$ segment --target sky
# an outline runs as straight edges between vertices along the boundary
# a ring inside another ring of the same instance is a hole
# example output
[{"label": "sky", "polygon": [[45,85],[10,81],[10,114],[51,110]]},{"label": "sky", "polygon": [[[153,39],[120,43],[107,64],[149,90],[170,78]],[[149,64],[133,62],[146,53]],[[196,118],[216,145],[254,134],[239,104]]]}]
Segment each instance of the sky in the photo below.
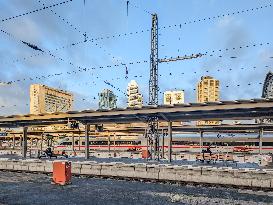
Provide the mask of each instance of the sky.
[{"label": "sky", "polygon": [[[73,110],[98,109],[98,93],[105,88],[111,89],[118,97],[118,107],[126,107],[127,98],[124,94],[130,80],[136,80],[144,97],[144,103],[147,104],[149,88],[150,50],[151,40],[150,31],[152,19],[151,13],[158,14],[159,33],[159,58],[182,56],[198,53],[207,53],[207,55],[196,59],[159,64],[159,103],[163,103],[163,92],[167,90],[185,90],[185,103],[196,102],[196,86],[202,75],[208,75],[220,80],[220,100],[227,100],[260,98],[262,93],[262,85],[266,75],[273,67],[273,5],[269,6],[273,2],[268,0],[193,0],[189,1],[179,0],[130,0],[127,13],[127,0],[84,0],[76,0],[36,12],[2,21],[4,19],[22,14],[51,5],[59,3],[66,0],[0,0],[0,82],[16,81],[10,85],[0,84],[0,115],[24,114],[29,113],[29,85],[35,83],[43,84],[72,92],[74,96],[74,103]],[[23,43],[22,41],[35,45],[44,51],[35,50]],[[79,72],[83,67],[88,70]],[[84,36],[85,32],[87,37],[86,43]],[[129,72],[126,76],[126,66]],[[104,81],[110,82],[109,86]]]}]

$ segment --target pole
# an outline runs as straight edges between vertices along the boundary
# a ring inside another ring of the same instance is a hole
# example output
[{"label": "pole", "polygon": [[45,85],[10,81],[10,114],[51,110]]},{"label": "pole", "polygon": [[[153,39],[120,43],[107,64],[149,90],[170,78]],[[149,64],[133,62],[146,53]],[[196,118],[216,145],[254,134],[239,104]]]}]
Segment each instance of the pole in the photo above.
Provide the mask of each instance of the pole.
[{"label": "pole", "polygon": [[202,152],[203,144],[203,131],[200,131],[200,145],[199,143],[200,147],[200,154]]},{"label": "pole", "polygon": [[15,149],[15,133],[13,136],[13,149]]},{"label": "pole", "polygon": [[[161,160],[160,159],[160,151],[159,147],[160,137],[159,132],[156,132],[157,137],[156,135],[156,141],[157,155],[157,161]],[[157,129],[158,130],[159,130],[158,126]]]},{"label": "pole", "polygon": [[150,70],[149,89],[149,105],[158,105],[158,61],[158,19],[157,14],[153,14],[152,17],[151,39],[151,45],[150,64]]},{"label": "pole", "polygon": [[[72,132],[72,150],[73,154],[75,150],[75,141],[74,132]],[[79,141],[78,145],[80,143]]]},{"label": "pole", "polygon": [[165,152],[164,153],[165,149],[164,151],[165,147],[164,149],[165,145],[165,134],[163,128],[162,131],[162,157],[164,160],[164,156]]},{"label": "pole", "polygon": [[170,120],[168,123],[168,130],[169,142],[168,151],[169,159],[168,159],[170,163],[172,160],[172,123]]},{"label": "pole", "polygon": [[116,154],[116,141],[115,143],[116,137],[116,133],[114,133],[114,143],[113,141],[114,149],[114,157]]},{"label": "pole", "polygon": [[23,127],[23,135],[22,150],[22,157],[25,158],[26,158],[27,154],[27,131],[28,127]]},{"label": "pole", "polygon": [[[149,141],[148,137],[147,128],[145,128],[144,135],[144,140],[146,137],[146,149],[147,155],[146,159],[148,162],[148,156],[150,152],[149,151]],[[144,141],[143,143],[145,143]]]},{"label": "pole", "polygon": [[263,133],[263,129],[262,127],[259,131],[259,154],[262,154],[262,143]]},{"label": "pole", "polygon": [[[91,125],[87,124],[85,126],[85,159],[89,159],[90,155],[89,150],[89,134],[90,126]],[[79,144],[80,146],[80,142],[79,140]]]},{"label": "pole", "polygon": [[22,147],[22,135],[20,135],[19,140],[19,144],[20,142],[19,146]]},{"label": "pole", "polygon": [[81,138],[80,134],[81,136],[80,132],[80,128],[79,130],[79,134],[78,138],[79,142],[79,148],[78,148],[80,152],[81,148],[80,150],[81,144]]},{"label": "pole", "polygon": [[107,132],[108,136],[108,151],[110,154],[110,136],[109,131]]},{"label": "pole", "polygon": [[156,135],[155,137],[156,132],[153,137],[153,153],[152,151],[153,155],[154,156],[152,156],[155,161],[157,153],[156,151],[156,147],[157,149],[156,144]]}]

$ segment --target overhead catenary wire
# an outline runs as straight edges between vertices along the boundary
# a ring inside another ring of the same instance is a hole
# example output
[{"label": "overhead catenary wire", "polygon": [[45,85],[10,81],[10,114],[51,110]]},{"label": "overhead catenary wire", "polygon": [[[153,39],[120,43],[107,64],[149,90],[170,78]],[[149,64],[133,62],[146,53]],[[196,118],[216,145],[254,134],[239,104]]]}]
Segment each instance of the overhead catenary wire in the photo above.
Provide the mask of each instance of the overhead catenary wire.
[{"label": "overhead catenary wire", "polygon": [[[231,56],[231,58],[234,58],[236,56]],[[240,84],[237,84],[237,87],[239,85],[240,87]],[[211,56],[210,54],[209,56]],[[213,56],[213,55],[212,54],[212,56]]]},{"label": "overhead catenary wire", "polygon": [[245,9],[234,11],[228,13],[222,14],[220,14],[213,16],[201,18],[196,19],[183,22],[183,23],[178,24],[168,25],[160,27],[158,28],[161,29],[172,28],[179,27],[181,30],[182,26],[182,25],[186,25],[195,23],[199,23],[207,21],[210,21],[218,19],[225,17],[230,16],[241,14],[243,14],[260,10],[273,7],[272,6],[272,4],[266,4],[262,6],[258,6],[253,8]]},{"label": "overhead catenary wire", "polygon": [[6,19],[1,19],[0,22],[3,22],[14,19],[24,16],[39,12],[40,11],[46,10],[47,9],[54,8],[54,7],[69,3],[70,2],[74,1],[72,0],[68,0],[66,1],[65,1],[58,3],[42,7],[42,8],[37,9],[27,12],[17,15],[5,18]]},{"label": "overhead catenary wire", "polygon": [[[84,36],[85,34],[85,32],[81,31],[78,27],[73,24],[68,20],[60,15],[55,11],[51,9],[50,8],[50,12],[51,12],[59,19],[70,27],[74,30],[78,32],[79,33]],[[42,3],[43,7],[44,6],[46,5],[40,0],[38,0],[38,3]]]},{"label": "overhead catenary wire", "polygon": [[153,13],[145,9],[143,9],[138,6],[134,3],[132,3],[132,0],[128,0],[126,1],[127,7],[127,17],[129,13],[128,10],[129,12],[129,7],[130,5],[136,8],[141,10],[146,13],[150,15],[154,14]]},{"label": "overhead catenary wire", "polygon": [[[10,85],[21,82],[31,80],[31,81],[39,79],[45,79],[62,75],[72,75],[80,72],[84,72],[91,71],[97,69],[101,69],[106,68],[104,69],[117,67],[121,66],[121,64],[109,65],[94,67],[85,67],[77,66],[73,64],[74,66],[78,68],[77,70],[69,71],[62,72],[49,74],[45,75],[33,76],[26,78],[19,79],[5,82],[1,82]],[[147,60],[144,60],[140,61],[135,62],[139,64],[142,63],[148,63],[148,61]],[[134,62],[131,62],[129,63],[134,64]]]},{"label": "overhead catenary wire", "polygon": [[[182,25],[185,25],[195,23],[200,23],[205,21],[218,19],[227,16],[236,15],[240,14],[244,14],[272,7],[272,4],[265,4],[265,5],[252,8],[235,11],[224,14],[219,14],[214,16],[208,17],[200,18],[196,20],[190,20],[183,23],[178,24],[168,25],[161,27],[159,27],[159,29],[172,28],[182,28]],[[93,43],[96,41],[113,38],[120,37],[126,37],[130,35],[141,34],[147,31],[148,32],[150,32],[150,29],[143,29],[145,30],[140,30],[138,31],[120,34],[104,36],[96,37],[91,38],[86,41],[84,40],[67,44],[54,49],[52,49],[56,51],[61,49],[70,48],[81,44],[90,42]],[[35,57],[37,55],[30,55],[32,56],[25,57],[24,60],[27,59]],[[18,59],[14,61],[18,62],[20,60]]]},{"label": "overhead catenary wire", "polygon": [[[80,72],[93,70],[98,69],[109,68],[113,68],[121,66],[123,66],[122,64],[118,64],[101,66],[84,68],[80,66],[77,66],[70,62],[69,64],[77,68],[79,70],[75,70],[70,72],[66,72],[51,74],[48,75],[48,77],[51,77],[66,74],[70,74]],[[270,45],[270,43],[268,42],[266,43],[255,43],[249,44],[242,46],[230,48],[220,49],[209,51],[204,52],[205,57],[206,56],[209,56],[214,55],[209,53],[222,52],[232,50],[255,47],[259,46]],[[128,65],[131,65],[144,63],[148,63],[148,60],[140,60],[138,61],[134,61],[125,63]],[[27,80],[25,79],[19,79],[11,81],[6,82],[6,83],[11,84],[22,81]],[[58,59],[64,62],[66,61],[61,58],[59,58],[54,55],[50,53],[50,55],[54,58]],[[45,77],[43,76],[37,76],[36,77],[32,77],[29,79],[37,78],[35,79]],[[223,53],[220,57],[224,57]],[[169,57],[172,58],[177,58],[175,57]],[[136,74],[135,76],[137,76]]]},{"label": "overhead catenary wire", "polygon": [[[237,47],[224,48],[220,49],[210,50],[204,51],[200,51],[196,52],[198,56],[196,57],[199,57],[199,55],[210,57],[229,58],[234,59],[239,57],[234,54],[235,55],[226,56],[228,55],[223,54],[224,53],[222,52],[234,51],[242,49],[246,49],[254,47],[263,46],[273,45],[272,44],[272,42],[260,42],[258,43],[252,43],[241,45]],[[166,57],[162,59],[159,60],[163,62],[176,61],[175,59],[184,57],[183,56],[183,55],[178,55],[179,56],[174,56]],[[222,53],[218,55],[215,53]],[[195,54],[191,54],[192,57]],[[269,57],[269,58],[273,58],[273,57]],[[187,56],[188,55],[184,55],[185,56]]]},{"label": "overhead catenary wire", "polygon": [[[82,31],[79,29],[74,25],[66,19],[58,14],[54,11],[51,9],[49,10],[55,15],[62,21],[64,22],[75,30],[79,32],[80,34],[84,36],[84,40],[81,42],[87,42],[88,37],[87,33]],[[111,57],[111,59],[117,60],[117,62],[119,61],[116,57],[104,48],[102,48],[102,45],[100,45],[97,43],[94,44],[99,48],[102,49],[104,53]],[[124,66],[125,66],[126,70],[126,75],[128,71],[128,68],[126,64],[127,63],[125,63],[121,61],[120,60],[120,64]],[[39,0],[38,3],[42,3],[44,7],[44,3],[41,2],[41,0]],[[86,5],[86,1],[84,0],[84,8]],[[85,15],[85,7],[84,10],[84,19],[86,18]],[[56,49],[54,50],[58,50],[60,49]],[[38,55],[33,55],[36,56]]]},{"label": "overhead catenary wire", "polygon": [[[92,69],[93,70],[97,68],[89,68],[89,69],[84,67],[75,65],[75,64],[70,61],[67,61],[62,58],[58,57],[55,55],[53,55],[51,51],[44,49],[35,45],[33,45],[29,43],[27,43],[22,40],[20,40],[16,38],[11,34],[2,30],[0,30],[10,37],[19,42],[25,44],[29,47],[35,50],[42,51],[44,52],[42,53],[46,53],[55,59],[60,61],[65,62],[71,65],[72,66],[77,68],[79,72],[88,70]],[[11,81],[7,82],[7,84],[11,84],[15,82],[20,82],[21,80],[19,79],[15,81]],[[117,67],[118,66],[124,65],[124,63],[120,64],[116,64],[114,65],[113,66]],[[109,68],[113,67],[111,66],[113,65],[107,65],[106,67]],[[60,73],[55,73],[53,76],[60,75]],[[48,77],[50,77],[53,75],[48,75]],[[103,66],[98,67],[101,68],[103,68]],[[76,71],[71,71],[74,72],[76,73]],[[23,79],[24,81],[27,79]],[[70,74],[69,71],[68,74]],[[44,77],[43,75],[42,77]],[[31,77],[30,79],[32,79]]]}]

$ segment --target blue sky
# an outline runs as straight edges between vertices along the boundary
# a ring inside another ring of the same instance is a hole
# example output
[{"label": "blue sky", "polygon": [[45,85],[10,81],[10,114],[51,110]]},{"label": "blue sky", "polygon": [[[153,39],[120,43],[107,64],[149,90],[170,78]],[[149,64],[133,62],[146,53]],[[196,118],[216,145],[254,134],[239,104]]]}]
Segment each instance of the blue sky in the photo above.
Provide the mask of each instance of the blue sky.
[{"label": "blue sky", "polygon": [[[148,95],[150,40],[151,15],[143,10],[158,14],[159,22],[159,54],[160,58],[203,52],[215,55],[192,60],[169,63],[163,63],[159,65],[159,79],[160,91],[179,89],[185,90],[185,102],[196,102],[196,85],[202,75],[210,75],[220,80],[221,92],[220,96],[221,100],[228,100],[257,98],[261,96],[262,86],[266,73],[272,69],[273,58],[273,6],[268,6],[273,1],[253,0],[194,0],[190,1],[176,0],[130,0],[128,17],[125,0],[86,0],[85,7],[82,0],[74,0],[69,3],[53,8],[53,12],[49,9],[10,20],[0,22],[0,28],[13,36],[9,36],[0,32],[0,81],[5,82],[20,79],[22,80],[11,85],[0,85],[0,115],[23,113],[29,113],[29,84],[34,83],[40,83],[74,92],[75,98],[74,110],[78,110],[90,108],[94,109],[98,108],[98,92],[105,88],[111,88],[118,96],[118,107],[126,107],[126,98],[123,93],[116,90],[105,84],[105,79],[125,93],[128,82],[134,78],[139,84],[141,92],[144,96],[144,102],[148,102]],[[62,0],[23,0],[0,0],[0,19],[4,19],[34,10],[44,6],[62,2]],[[43,76],[56,73],[64,73],[78,71],[78,68],[69,64],[70,62],[77,66],[93,68],[97,68],[86,72],[77,72],[72,75],[65,74],[48,78],[35,79],[36,76]],[[55,50],[60,47],[84,40],[83,32],[87,32],[88,40],[99,37],[104,39],[91,42],[83,43],[63,49]],[[32,43],[47,52],[43,53],[33,50],[20,41]],[[58,58],[63,58],[63,62],[48,55],[48,50]],[[125,69],[124,62],[127,66],[129,72],[128,79],[125,78]],[[143,62],[138,64],[128,64],[137,61]],[[164,94],[160,93],[160,103]],[[105,66],[112,65],[111,69]],[[73,26],[68,26],[67,21]],[[121,65],[115,68],[115,64]]]}]

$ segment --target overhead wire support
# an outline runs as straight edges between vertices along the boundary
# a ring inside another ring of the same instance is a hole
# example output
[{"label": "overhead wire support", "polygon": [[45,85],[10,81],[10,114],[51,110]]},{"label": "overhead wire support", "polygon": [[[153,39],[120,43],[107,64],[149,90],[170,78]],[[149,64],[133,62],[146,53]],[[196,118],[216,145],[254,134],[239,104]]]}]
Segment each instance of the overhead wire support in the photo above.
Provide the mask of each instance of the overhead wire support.
[{"label": "overhead wire support", "polygon": [[183,60],[188,60],[196,58],[199,58],[205,55],[200,53],[198,54],[193,54],[189,56],[178,56],[175,58],[166,58],[157,60],[160,62],[158,63],[171,62]]},{"label": "overhead wire support", "polygon": [[158,105],[158,61],[159,63],[158,56],[158,19],[157,14],[153,14],[152,16],[152,20],[151,39],[151,45],[150,64],[150,71],[149,90],[149,105]]},{"label": "overhead wire support", "polygon": [[[150,69],[149,90],[149,105],[157,106],[158,104],[158,94],[159,90],[158,83],[158,62],[159,64],[158,55],[158,19],[157,14],[152,14],[152,18],[151,39],[151,44],[150,65]],[[159,148],[158,144],[159,140],[158,126],[159,128],[158,120],[158,116],[150,116],[148,120],[148,136],[147,134],[149,145],[150,143],[150,150],[153,159],[158,159],[159,161]]]}]

